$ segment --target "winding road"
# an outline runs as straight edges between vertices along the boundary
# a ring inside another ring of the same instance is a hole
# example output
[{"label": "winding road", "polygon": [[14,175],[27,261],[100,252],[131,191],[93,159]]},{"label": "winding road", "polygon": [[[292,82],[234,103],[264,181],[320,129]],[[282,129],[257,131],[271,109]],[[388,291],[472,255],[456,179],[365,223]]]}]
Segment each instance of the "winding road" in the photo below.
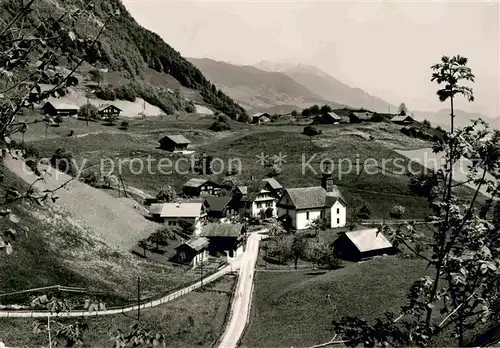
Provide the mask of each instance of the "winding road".
[{"label": "winding road", "polygon": [[246,246],[246,250],[241,261],[237,286],[234,295],[231,310],[229,322],[220,340],[219,348],[233,348],[237,346],[240,339],[248,322],[251,306],[254,280],[255,268],[259,250],[259,246],[260,240],[264,237],[259,233],[267,232],[267,229],[249,234]]}]

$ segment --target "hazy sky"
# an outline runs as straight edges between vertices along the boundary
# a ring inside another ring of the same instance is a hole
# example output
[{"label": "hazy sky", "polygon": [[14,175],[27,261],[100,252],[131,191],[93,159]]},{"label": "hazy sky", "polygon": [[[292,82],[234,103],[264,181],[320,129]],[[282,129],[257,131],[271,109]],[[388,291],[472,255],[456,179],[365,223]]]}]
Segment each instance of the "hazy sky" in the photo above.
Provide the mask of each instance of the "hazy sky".
[{"label": "hazy sky", "polygon": [[254,64],[261,60],[293,62],[311,64],[354,87],[359,87],[394,104],[404,101],[410,109],[431,110],[443,107],[435,96],[436,86],[430,82],[430,66],[438,61],[443,54],[451,55],[460,54],[469,58],[471,67],[476,75],[475,91],[477,100],[469,106],[463,99],[457,102],[459,109],[482,112],[491,117],[500,116],[500,68],[499,23],[500,7],[498,1],[474,2],[443,1],[433,2],[384,1],[380,2],[292,1],[217,1],[123,0],[125,5],[140,24],[157,33],[184,56],[205,57],[241,64]]}]

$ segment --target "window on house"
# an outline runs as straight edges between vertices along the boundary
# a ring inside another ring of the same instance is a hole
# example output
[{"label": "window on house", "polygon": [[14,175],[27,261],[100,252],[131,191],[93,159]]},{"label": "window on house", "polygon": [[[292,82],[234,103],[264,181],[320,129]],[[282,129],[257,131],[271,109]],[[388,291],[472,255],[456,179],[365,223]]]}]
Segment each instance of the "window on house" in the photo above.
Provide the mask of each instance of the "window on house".
[{"label": "window on house", "polygon": [[341,213],[340,212],[340,209],[338,207],[337,209],[337,214]]},{"label": "window on house", "polygon": [[340,224],[340,220],[341,219],[337,218],[337,224]]},{"label": "window on house", "polygon": [[321,210],[320,213],[320,218],[323,218],[323,210]]},{"label": "window on house", "polygon": [[306,220],[309,220],[310,216],[309,218],[309,211],[307,211],[306,214]]}]

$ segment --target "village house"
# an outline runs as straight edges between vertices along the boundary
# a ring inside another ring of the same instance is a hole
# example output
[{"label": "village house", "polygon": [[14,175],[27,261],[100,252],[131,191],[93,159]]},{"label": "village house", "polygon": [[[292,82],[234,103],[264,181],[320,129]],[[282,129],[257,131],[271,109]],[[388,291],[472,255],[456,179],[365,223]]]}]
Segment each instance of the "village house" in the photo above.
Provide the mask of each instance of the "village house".
[{"label": "village house", "polygon": [[261,180],[268,183],[268,187],[270,187],[276,199],[280,198],[283,193],[284,188],[283,187],[275,178],[265,178]]},{"label": "village house", "polygon": [[391,122],[400,125],[407,125],[416,122],[411,116],[407,115],[396,115],[398,116],[394,116],[391,120]]},{"label": "village house", "polygon": [[313,124],[336,124],[341,122],[342,121],[342,117],[333,112],[328,112],[320,115],[315,116],[313,120]]},{"label": "village house", "polygon": [[207,213],[207,217],[218,219],[224,219],[238,214],[237,207],[235,207],[235,203],[233,197],[229,196],[207,196],[204,203],[206,207]]},{"label": "village house", "polygon": [[52,116],[72,116],[78,114],[79,109],[77,105],[73,104],[64,103],[57,101],[53,100],[49,100],[43,105],[41,109],[43,113]]},{"label": "village house", "polygon": [[98,115],[99,115],[101,119],[106,120],[110,118],[118,118],[122,110],[119,108],[111,104],[103,104],[98,107]]},{"label": "village house", "polygon": [[201,235],[209,240],[209,254],[215,256],[222,254],[227,255],[228,258],[238,257],[244,250],[244,244],[246,233],[246,227],[242,224],[218,223],[209,223],[204,226]]},{"label": "village house", "polygon": [[209,256],[208,248],[209,246],[209,240],[204,237],[195,237],[186,242],[181,244],[175,248],[176,254],[171,261],[178,262],[184,264],[190,264],[194,268],[207,260]]},{"label": "village house", "polygon": [[357,123],[366,122],[370,121],[373,115],[373,113],[369,111],[353,111],[349,113],[349,122],[352,123]]},{"label": "village house", "polygon": [[251,123],[258,124],[269,122],[270,120],[271,115],[265,112],[260,112],[253,114],[251,117]]},{"label": "village house", "polygon": [[188,139],[181,135],[168,135],[163,137],[163,138],[159,140],[160,146],[161,149],[172,152],[182,152],[186,150],[187,150],[188,146],[191,142]]},{"label": "village house", "polygon": [[334,243],[334,249],[338,256],[346,260],[354,261],[358,261],[380,255],[387,254],[392,254],[396,252],[396,250],[387,238],[376,228],[365,229],[341,233],[338,239]]},{"label": "village house", "polygon": [[315,220],[319,218],[325,220],[328,227],[333,228],[344,227],[346,224],[346,217],[347,203],[337,186],[333,184],[333,175],[329,172],[324,172],[321,181],[321,186],[285,189],[284,194],[278,202],[277,206],[278,210],[278,216],[290,229],[299,230],[310,228],[310,224]]},{"label": "village house", "polygon": [[[201,231],[202,222],[206,215],[206,210],[204,204],[200,202],[184,202],[182,203],[157,203],[151,204],[149,211],[152,220],[163,223],[169,226],[177,226],[184,228],[188,225],[192,226],[193,234],[198,236]],[[184,231],[185,234],[188,231]]]},{"label": "village house", "polygon": [[182,191],[184,195],[192,197],[197,197],[209,195],[217,195],[222,188],[222,186],[214,182],[207,179],[199,178],[192,178],[182,185]]},{"label": "village house", "polygon": [[273,217],[277,215],[276,204],[277,197],[274,190],[267,181],[255,181],[246,186],[237,186],[235,189],[235,199],[239,200],[239,211],[240,215],[258,217],[264,213],[266,217]]}]

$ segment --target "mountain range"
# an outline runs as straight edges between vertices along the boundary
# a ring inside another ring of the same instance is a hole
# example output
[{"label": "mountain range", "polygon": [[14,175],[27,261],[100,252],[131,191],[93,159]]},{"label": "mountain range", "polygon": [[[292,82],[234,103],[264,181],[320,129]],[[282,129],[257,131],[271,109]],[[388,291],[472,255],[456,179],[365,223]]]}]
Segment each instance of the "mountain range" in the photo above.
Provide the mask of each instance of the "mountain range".
[{"label": "mountain range", "polygon": [[280,72],[288,76],[325,100],[335,101],[342,104],[358,108],[363,108],[379,112],[383,112],[396,111],[398,107],[378,97],[371,95],[359,88],[352,87],[335,78],[317,67],[305,64],[276,63],[265,61],[261,61],[254,66],[266,71],[271,71]]},{"label": "mountain range", "polygon": [[[188,58],[188,60],[200,69],[202,73],[227,94],[250,112],[258,111],[272,113],[286,113],[296,109],[308,107],[314,104],[328,104],[334,108],[344,107],[363,108],[378,112],[397,112],[398,106],[370,94],[359,88],[352,87],[314,66],[300,63],[287,63],[267,61],[261,61],[253,65],[240,65],[204,58]],[[437,111],[425,111],[415,110],[410,112],[418,121],[429,120],[433,125],[448,129],[450,109],[443,108]],[[498,120],[479,113],[468,112],[461,110],[455,110],[455,123],[459,128],[469,124],[471,120],[481,118],[494,127],[498,128]]]}]

